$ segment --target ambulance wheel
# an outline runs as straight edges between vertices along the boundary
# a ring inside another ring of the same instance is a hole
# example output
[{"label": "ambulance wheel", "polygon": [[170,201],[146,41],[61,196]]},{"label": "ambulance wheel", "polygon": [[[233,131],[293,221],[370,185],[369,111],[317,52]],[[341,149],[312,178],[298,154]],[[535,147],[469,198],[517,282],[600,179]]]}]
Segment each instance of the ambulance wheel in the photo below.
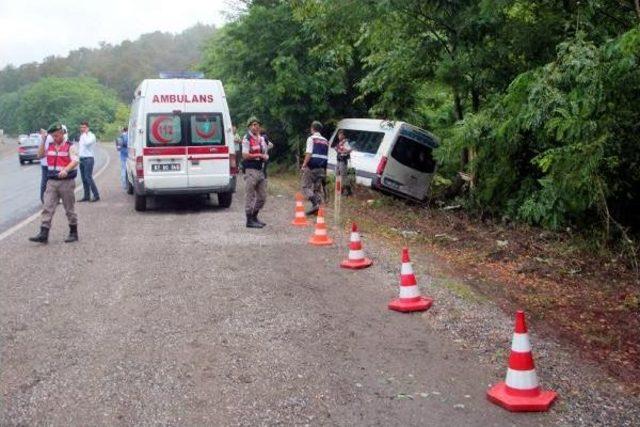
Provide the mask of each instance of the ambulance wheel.
[{"label": "ambulance wheel", "polygon": [[146,209],[146,196],[136,194],[135,197],[135,210],[138,211],[145,211]]},{"label": "ambulance wheel", "polygon": [[220,207],[227,208],[231,206],[232,201],[233,193],[229,192],[225,192],[223,193],[218,193],[218,203]]},{"label": "ambulance wheel", "polygon": [[127,194],[132,195],[134,192],[134,188],[130,181],[127,178],[127,191],[126,189]]}]

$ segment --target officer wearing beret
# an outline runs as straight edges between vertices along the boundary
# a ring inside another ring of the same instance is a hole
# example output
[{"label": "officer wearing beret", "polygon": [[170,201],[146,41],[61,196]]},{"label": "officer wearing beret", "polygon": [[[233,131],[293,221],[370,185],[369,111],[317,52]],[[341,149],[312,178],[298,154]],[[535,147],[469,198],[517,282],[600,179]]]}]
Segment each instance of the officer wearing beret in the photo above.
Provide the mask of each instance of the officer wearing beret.
[{"label": "officer wearing beret", "polygon": [[76,148],[70,142],[65,139],[65,133],[62,124],[56,123],[49,127],[48,133],[53,138],[46,149],[44,143],[39,145],[38,158],[46,157],[48,178],[44,195],[44,200],[40,233],[28,240],[41,243],[47,243],[52,220],[59,200],[61,199],[68,219],[70,232],[64,242],[73,242],[78,240],[77,215],[74,210],[75,200],[75,180],[79,160]]},{"label": "officer wearing beret", "polygon": [[246,220],[246,227],[251,228],[263,228],[266,224],[259,220],[257,216],[260,210],[265,205],[267,194],[267,180],[264,171],[264,164],[269,158],[267,153],[268,147],[260,133],[261,123],[256,117],[251,117],[247,123],[248,130],[242,141],[242,152],[246,198],[245,206]]}]

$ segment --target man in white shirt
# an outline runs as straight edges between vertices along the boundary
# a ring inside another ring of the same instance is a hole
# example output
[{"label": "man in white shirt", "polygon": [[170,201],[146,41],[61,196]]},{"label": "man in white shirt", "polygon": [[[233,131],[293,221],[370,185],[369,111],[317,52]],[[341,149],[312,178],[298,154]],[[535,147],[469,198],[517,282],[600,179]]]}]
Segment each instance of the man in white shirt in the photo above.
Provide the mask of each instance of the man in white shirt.
[{"label": "man in white shirt", "polygon": [[[93,179],[94,155],[94,151],[96,143],[96,138],[94,134],[89,131],[89,126],[87,121],[83,121],[80,125],[79,150],[80,166],[81,179],[83,184],[84,194],[83,198],[78,201],[83,202],[89,201],[94,202],[100,200],[98,189]],[[93,199],[90,198],[91,193],[93,193]]]}]

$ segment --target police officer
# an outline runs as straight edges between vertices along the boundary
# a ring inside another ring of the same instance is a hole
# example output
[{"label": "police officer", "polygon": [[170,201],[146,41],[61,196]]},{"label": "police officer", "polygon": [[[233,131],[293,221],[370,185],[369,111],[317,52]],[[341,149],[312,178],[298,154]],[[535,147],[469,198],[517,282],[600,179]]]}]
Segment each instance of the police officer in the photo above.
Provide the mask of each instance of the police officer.
[{"label": "police officer", "polygon": [[351,183],[347,181],[348,165],[352,149],[345,135],[344,130],[340,129],[337,134],[338,141],[335,145],[337,163],[336,164],[336,175],[341,177],[342,189],[342,194],[352,195]]},{"label": "police officer", "polygon": [[255,117],[251,117],[247,123],[248,130],[242,141],[242,151],[244,174],[246,197],[245,207],[246,219],[246,227],[251,228],[263,228],[266,224],[258,219],[257,215],[266,202],[267,192],[267,180],[263,169],[264,163],[268,160],[267,147],[263,137],[260,134],[261,122]]},{"label": "police officer", "polygon": [[305,155],[302,166],[302,193],[312,204],[311,208],[304,213],[311,215],[317,213],[323,200],[322,183],[326,177],[326,171],[328,159],[329,142],[319,133],[322,129],[322,124],[318,121],[312,121],[310,128],[311,137],[310,135],[306,142],[306,146]]},{"label": "police officer", "polygon": [[74,210],[75,198],[75,178],[77,174],[77,167],[79,160],[76,148],[70,142],[65,139],[65,134],[61,124],[57,123],[49,126],[48,133],[53,137],[45,153],[44,143],[39,146],[38,157],[46,157],[47,162],[48,176],[44,198],[40,233],[28,240],[36,242],[47,243],[52,220],[59,199],[61,199],[68,219],[70,231],[64,242],[73,242],[78,240],[77,215]]}]

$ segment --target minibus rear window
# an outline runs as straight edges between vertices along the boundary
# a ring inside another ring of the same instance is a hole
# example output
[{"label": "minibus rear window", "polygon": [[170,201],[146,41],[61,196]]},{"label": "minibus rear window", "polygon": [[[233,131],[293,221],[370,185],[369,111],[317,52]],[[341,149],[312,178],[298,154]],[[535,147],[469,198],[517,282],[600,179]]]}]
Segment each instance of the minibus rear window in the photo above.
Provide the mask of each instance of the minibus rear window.
[{"label": "minibus rear window", "polygon": [[182,145],[181,119],[179,115],[170,114],[164,113],[166,114],[149,114],[147,122],[148,123],[147,136],[147,146],[151,147],[166,146],[171,146]]},{"label": "minibus rear window", "polygon": [[391,157],[407,167],[414,169],[422,173],[433,173],[435,170],[435,161],[434,161],[431,148],[425,145],[408,138],[400,136],[396,142],[391,153]]},{"label": "minibus rear window", "polygon": [[[364,131],[360,130],[342,129],[351,147],[356,151],[372,154],[376,154],[381,143],[384,137],[385,133],[381,132]],[[336,140],[337,142],[337,135]]]},{"label": "minibus rear window", "polygon": [[222,115],[219,113],[198,113],[189,115],[189,125],[191,145],[224,145],[224,137]]}]

